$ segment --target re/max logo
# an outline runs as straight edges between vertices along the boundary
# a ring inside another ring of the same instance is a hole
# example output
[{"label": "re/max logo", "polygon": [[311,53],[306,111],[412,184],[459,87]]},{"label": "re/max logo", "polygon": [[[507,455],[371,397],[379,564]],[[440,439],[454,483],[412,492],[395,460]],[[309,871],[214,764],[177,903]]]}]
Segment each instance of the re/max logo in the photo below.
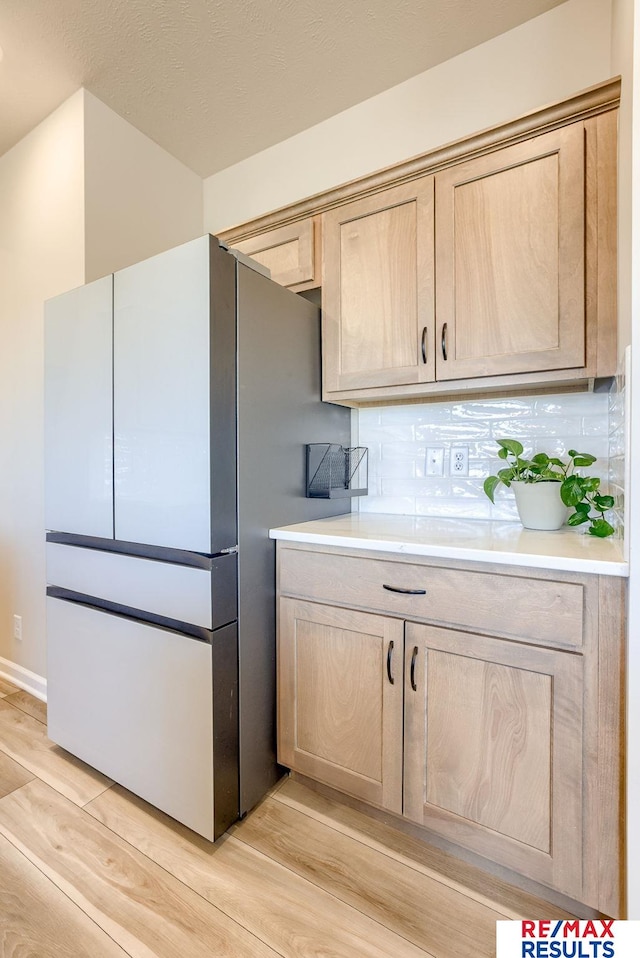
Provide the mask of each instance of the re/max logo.
[{"label": "re/max logo", "polygon": [[587,958],[613,958],[615,952],[613,920],[583,921],[522,921],[521,926],[522,943],[521,958]]},{"label": "re/max logo", "polygon": [[612,919],[571,919],[496,921],[496,958],[640,958],[640,921]]}]

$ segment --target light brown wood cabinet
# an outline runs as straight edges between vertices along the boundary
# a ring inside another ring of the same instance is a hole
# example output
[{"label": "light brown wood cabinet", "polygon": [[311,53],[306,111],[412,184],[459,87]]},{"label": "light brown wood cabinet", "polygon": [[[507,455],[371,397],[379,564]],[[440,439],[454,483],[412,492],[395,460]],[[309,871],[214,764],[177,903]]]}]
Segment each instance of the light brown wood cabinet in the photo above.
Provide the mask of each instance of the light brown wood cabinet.
[{"label": "light brown wood cabinet", "polygon": [[615,373],[615,268],[616,110],[450,165],[442,171],[343,205],[323,215],[323,279],[324,399],[348,404],[451,393],[585,380]]},{"label": "light brown wood cabinet", "polygon": [[[281,638],[279,712],[279,761],[303,773],[379,806],[402,813],[402,751],[397,744],[402,735],[403,709],[402,661],[403,629],[401,621],[365,613],[283,598],[280,605]],[[393,682],[381,680],[387,664]]]},{"label": "light brown wood cabinet", "polygon": [[362,389],[433,381],[435,374],[434,347],[434,177],[426,177],[410,184],[396,187],[375,196],[356,200],[325,214],[323,221],[323,386],[325,394]]},{"label": "light brown wood cabinet", "polygon": [[317,287],[320,283],[320,238],[321,222],[319,217],[312,217],[264,233],[247,239],[232,243],[233,247],[244,253],[270,270],[271,278],[279,284],[295,291],[301,291]]},{"label": "light brown wood cabinet", "polygon": [[427,841],[431,835],[613,916],[623,912],[621,791],[622,769],[623,580],[601,576],[396,556],[282,542],[278,544],[279,610],[278,665],[278,758],[286,767],[420,826]]},{"label": "light brown wood cabinet", "polygon": [[405,699],[405,816],[448,839],[577,898],[582,894],[582,731],[583,661],[579,655],[408,622],[406,626],[406,666],[410,677]]},{"label": "light brown wood cabinet", "polygon": [[585,126],[580,122],[454,166],[436,176],[437,229],[436,234],[436,275],[438,330],[441,342],[437,367],[438,380],[585,367],[585,295],[584,272],[585,234]]}]

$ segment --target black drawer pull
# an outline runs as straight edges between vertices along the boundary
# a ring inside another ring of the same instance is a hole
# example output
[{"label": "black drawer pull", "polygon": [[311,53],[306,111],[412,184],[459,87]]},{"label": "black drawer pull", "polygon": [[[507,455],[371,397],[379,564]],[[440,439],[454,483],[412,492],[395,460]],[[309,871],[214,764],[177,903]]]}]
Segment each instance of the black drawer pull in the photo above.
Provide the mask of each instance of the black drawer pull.
[{"label": "black drawer pull", "polygon": [[392,586],[387,584],[383,584],[383,589],[393,592],[398,593],[410,595],[426,595],[426,589],[411,589]]},{"label": "black drawer pull", "polygon": [[413,691],[417,691],[417,687],[415,679],[415,672],[416,660],[418,653],[418,647],[414,647],[411,660],[410,673],[410,678],[411,686]]},{"label": "black drawer pull", "polygon": [[394,684],[394,679],[392,675],[391,668],[392,652],[393,654],[394,644],[393,640],[389,641],[387,656],[387,673],[388,679],[390,684]]},{"label": "black drawer pull", "polygon": [[427,326],[423,327],[421,342],[421,350],[422,360],[423,364],[427,364],[428,359],[427,354]]}]

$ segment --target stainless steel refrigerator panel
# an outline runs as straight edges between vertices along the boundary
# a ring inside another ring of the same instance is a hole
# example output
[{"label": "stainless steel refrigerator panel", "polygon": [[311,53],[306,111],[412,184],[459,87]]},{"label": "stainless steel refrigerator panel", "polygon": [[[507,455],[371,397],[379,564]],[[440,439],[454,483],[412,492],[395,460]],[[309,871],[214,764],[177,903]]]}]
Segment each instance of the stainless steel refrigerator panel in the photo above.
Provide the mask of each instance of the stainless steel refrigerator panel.
[{"label": "stainless steel refrigerator panel", "polygon": [[48,542],[46,548],[46,571],[48,584],[173,619],[195,624],[210,630],[213,626],[212,605],[212,574],[208,570],[178,565],[161,561]]},{"label": "stainless steel refrigerator panel", "polygon": [[210,419],[209,386],[210,366],[209,237],[204,236],[114,274],[114,422],[115,444],[115,536],[119,539],[204,552],[210,552]]},{"label": "stainless steel refrigerator panel", "polygon": [[306,442],[337,442],[348,446],[350,434],[350,409],[320,402],[320,318],[318,308],[244,266],[238,264],[238,411],[240,740],[241,811],[250,809],[278,777],[275,755],[275,543],[267,537],[270,527],[349,512],[349,500],[314,500],[305,498]]},{"label": "stainless steel refrigerator panel", "polygon": [[205,837],[214,839],[213,702],[212,645],[165,630],[59,599],[47,598],[48,656],[48,735],[53,741]]},{"label": "stainless steel refrigerator panel", "polygon": [[45,305],[45,453],[47,476],[45,491],[45,528],[93,536],[113,537],[112,372],[112,277],[108,276],[50,300]]}]

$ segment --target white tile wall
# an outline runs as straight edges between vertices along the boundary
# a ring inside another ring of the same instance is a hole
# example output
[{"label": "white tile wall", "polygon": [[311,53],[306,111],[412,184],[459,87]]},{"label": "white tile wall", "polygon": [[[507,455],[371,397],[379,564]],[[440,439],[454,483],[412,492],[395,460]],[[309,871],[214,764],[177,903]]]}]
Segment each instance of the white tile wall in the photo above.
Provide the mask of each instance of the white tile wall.
[{"label": "white tile wall", "polygon": [[622,537],[624,526],[625,498],[624,494],[626,467],[626,458],[625,453],[627,434],[628,410],[628,390],[626,380],[626,365],[624,359],[618,374],[614,381],[609,396],[609,493],[615,497],[615,506],[609,519],[616,528],[618,535]]},{"label": "white tile wall", "polygon": [[[616,399],[605,393],[581,393],[363,408],[358,413],[358,443],[369,447],[369,495],[358,500],[361,512],[412,514],[428,516],[518,520],[512,491],[500,486],[496,493],[496,502],[493,506],[482,490],[483,480],[503,466],[497,458],[497,438],[517,438],[524,444],[526,453],[542,451],[561,456],[571,448],[598,456],[598,461],[588,472],[608,480],[610,449],[617,450],[613,443],[620,439],[619,425],[610,426],[610,404],[614,411],[611,425],[619,411]],[[469,478],[458,478],[449,474],[449,450],[453,444],[469,446]],[[439,446],[444,448],[445,472],[444,477],[427,477],[424,472],[427,446]],[[615,481],[621,488],[620,463],[615,462]]]}]

